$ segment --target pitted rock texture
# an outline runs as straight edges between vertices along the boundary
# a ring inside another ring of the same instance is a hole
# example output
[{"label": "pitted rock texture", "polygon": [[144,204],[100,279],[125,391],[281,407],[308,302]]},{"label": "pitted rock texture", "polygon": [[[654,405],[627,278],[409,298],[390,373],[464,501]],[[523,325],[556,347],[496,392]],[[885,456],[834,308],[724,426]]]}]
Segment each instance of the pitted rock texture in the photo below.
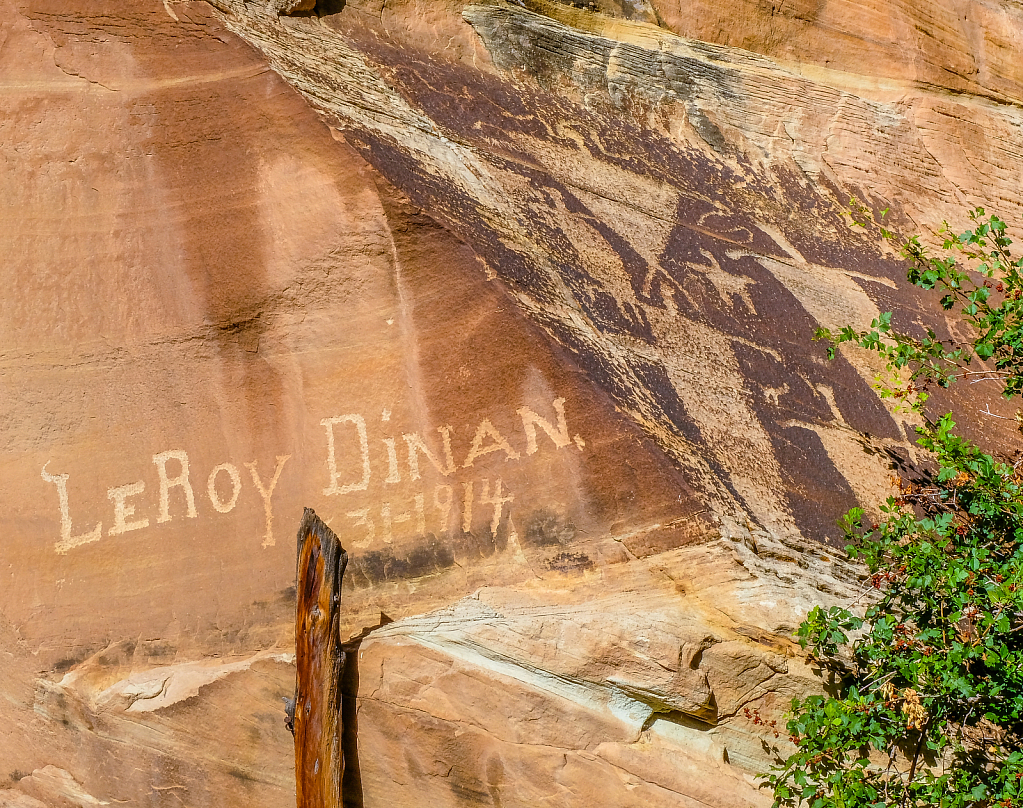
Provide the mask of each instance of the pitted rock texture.
[{"label": "pitted rock texture", "polygon": [[[863,582],[833,555],[836,516],[855,503],[873,510],[888,492],[891,463],[914,463],[911,422],[883,407],[870,387],[878,367],[852,351],[830,364],[809,340],[816,324],[866,323],[881,310],[941,325],[932,306],[900,285],[901,267],[843,220],[839,208],[854,193],[913,229],[936,224],[973,202],[1017,216],[1021,135],[1018,8],[1007,4],[869,6],[865,24],[841,4],[777,12],[733,2],[689,14],[660,3],[506,4],[339,2],[95,2],[0,0],[0,199],[0,413],[3,540],[0,560],[0,805],[294,805],[292,753],[281,701],[293,688],[294,530],[307,504],[333,527],[350,553],[342,630],[354,645],[345,676],[349,804],[758,805],[770,802],[757,788],[789,699],[819,686],[790,636],[810,605],[861,602]],[[971,408],[989,401],[974,388],[955,394]],[[986,419],[976,429],[1005,441],[1000,420]]]}]

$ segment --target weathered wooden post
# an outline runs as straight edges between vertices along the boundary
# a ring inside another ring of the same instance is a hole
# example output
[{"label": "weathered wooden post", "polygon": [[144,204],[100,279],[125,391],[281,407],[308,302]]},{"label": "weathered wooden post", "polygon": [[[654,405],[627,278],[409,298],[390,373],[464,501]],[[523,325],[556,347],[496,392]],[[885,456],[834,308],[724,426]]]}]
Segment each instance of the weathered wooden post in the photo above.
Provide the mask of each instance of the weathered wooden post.
[{"label": "weathered wooden post", "polygon": [[312,509],[306,507],[297,540],[296,687],[294,702],[288,704],[289,726],[294,735],[296,764],[297,808],[342,808],[342,781],[344,772],[341,717],[341,679],[345,656],[340,644],[339,629],[342,579],[348,558],[337,537],[316,515]]}]

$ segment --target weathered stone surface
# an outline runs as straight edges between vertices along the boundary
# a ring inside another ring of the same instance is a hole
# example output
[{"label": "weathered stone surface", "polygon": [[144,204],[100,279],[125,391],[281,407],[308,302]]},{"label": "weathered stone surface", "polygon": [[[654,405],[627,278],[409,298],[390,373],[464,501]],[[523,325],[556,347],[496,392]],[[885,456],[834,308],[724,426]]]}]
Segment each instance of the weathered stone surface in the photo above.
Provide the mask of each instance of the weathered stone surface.
[{"label": "weathered stone surface", "polygon": [[[773,577],[745,545],[724,543],[682,549],[617,569],[606,579],[581,584],[553,599],[545,589],[484,589],[449,608],[389,624],[372,633],[358,648],[358,786],[350,789],[372,804],[406,800],[412,781],[430,804],[575,805],[770,805],[754,781],[768,759],[752,729],[755,718],[776,723],[793,696],[813,686],[813,678],[782,638],[809,605],[823,596],[802,583],[784,584]],[[817,581],[851,592],[819,565]],[[741,574],[753,585],[748,589],[735,579]],[[778,644],[772,648],[761,643],[770,635]],[[767,739],[781,747],[772,730]]]},{"label": "weathered stone surface", "polygon": [[[935,159],[930,127],[917,122],[918,109],[944,103],[943,96],[921,89],[911,102],[809,79],[757,54],[682,39],[658,28],[547,4],[547,17],[510,4],[464,6],[462,16],[476,31],[493,64],[480,70],[456,50],[433,53],[406,32],[387,37],[357,13],[283,24],[223,0],[227,24],[247,38],[390,179],[466,239],[531,317],[538,321],[703,490],[717,512],[743,511],[770,530],[834,536],[834,518],[857,496],[865,476],[851,469],[862,457],[856,431],[905,450],[906,432],[866,389],[877,369],[840,363],[826,366],[804,340],[816,324],[849,316],[864,324],[890,301],[900,269],[845,225],[837,212],[851,193],[886,200],[926,224],[947,211],[954,194],[1013,198],[1014,175],[998,175],[1019,150],[1017,107],[979,103],[999,140],[964,140]],[[905,294],[899,303],[914,309],[920,303]]]},{"label": "weathered stone surface", "polygon": [[46,804],[30,796],[18,791],[11,789],[0,790],[0,805],[3,808],[46,808]]},{"label": "weathered stone surface", "polygon": [[[57,728],[57,741],[39,753],[42,758],[60,760],[90,794],[103,801],[148,804],[234,804],[295,805],[293,737],[284,729],[281,695],[294,691],[294,655],[270,651],[230,660],[211,659],[167,665],[139,662],[130,643],[121,643],[101,651],[58,680],[40,679],[32,707],[42,725]],[[41,789],[28,792],[52,805],[60,804]]]},{"label": "weathered stone surface", "polygon": [[[114,628],[128,636],[176,623],[184,634],[224,633],[211,622],[251,624],[252,604],[285,620],[293,571],[290,527],[274,522],[306,501],[342,530],[359,558],[350,569],[354,587],[371,599],[382,585],[425,576],[423,588],[466,592],[496,573],[459,569],[463,558],[484,562],[521,536],[521,557],[540,567],[593,565],[613,523],[627,529],[675,521],[678,542],[707,532],[693,488],[583,377],[567,358],[509,305],[463,245],[390,192],[379,192],[372,173],[239,44],[225,45],[202,30],[215,24],[201,14],[192,22],[194,59],[178,56],[178,73],[133,85],[110,65],[94,76],[117,91],[82,89],[80,117],[125,119],[107,126],[120,153],[80,134],[72,140],[55,112],[52,131],[38,123],[9,186],[24,202],[10,208],[7,335],[4,488],[17,496],[19,568],[75,572],[63,578],[55,600],[32,599],[33,577],[12,577],[7,614],[32,642],[94,644]],[[110,182],[109,201],[74,218],[49,193],[89,194],[100,176]],[[96,164],[94,172],[43,183],[31,159],[44,166]],[[180,25],[159,8],[131,23],[140,31]],[[168,119],[157,139],[130,117],[150,108]],[[219,54],[205,83],[188,72],[208,58],[207,48]],[[15,97],[9,120],[30,125],[23,101]],[[51,56],[79,70],[72,43]],[[500,566],[497,576],[532,576],[524,564]],[[399,615],[401,594],[388,592],[387,608]],[[49,220],[45,239],[29,225]],[[102,160],[120,167],[108,178]],[[92,258],[71,261],[76,248]]]},{"label": "weathered stone surface", "polygon": [[1019,100],[1023,74],[1016,56],[1023,16],[1017,4],[1004,1],[942,4],[920,0],[909,3],[862,2],[794,3],[729,2],[717,3],[699,1],[685,4],[653,3],[662,23],[677,33],[694,38],[742,48],[769,55],[790,64],[819,67],[848,74],[850,82],[859,87],[869,86],[871,77],[901,88],[928,85],[1011,103]]},{"label": "weathered stone surface", "polygon": [[316,5],[316,0],[269,0],[267,7],[274,13],[285,15],[312,11]]},{"label": "weathered stone surface", "polygon": [[356,635],[384,612],[396,618],[455,601],[482,585],[544,578],[560,586],[609,564],[626,563],[633,534],[656,537],[656,548],[677,547],[716,531],[696,489],[543,333],[521,316],[464,245],[390,189],[202,5],[78,10],[55,4],[20,9],[4,5],[4,147],[11,171],[4,178],[3,418],[4,570],[5,665],[0,762],[9,774],[58,765],[98,799],[200,804],[287,804],[294,799],[290,739],[283,727],[280,697],[289,693],[294,674],[278,659],[293,643],[293,516],[311,504],[341,532],[353,554],[344,630]]},{"label": "weathered stone surface", "polygon": [[355,805],[757,805],[767,801],[754,785],[788,700],[816,685],[789,636],[809,605],[858,599],[856,573],[830,558],[835,516],[857,501],[871,509],[886,494],[890,461],[913,459],[908,422],[881,406],[869,386],[877,367],[852,352],[829,365],[808,341],[815,324],[865,323],[881,309],[930,319],[926,303],[898,287],[899,266],[844,224],[836,208],[854,192],[922,227],[977,201],[1017,215],[1021,135],[1018,8],[1009,4],[873,6],[781,10],[735,3],[689,9],[605,0],[591,6],[415,3],[95,2],[0,0],[0,246],[0,414],[3,541],[0,560],[0,805],[294,805],[293,753],[280,698],[293,692],[294,531],[304,505],[316,508],[350,551],[341,632],[357,642],[347,674],[346,798]]},{"label": "weathered stone surface", "polygon": [[39,799],[40,803],[54,805],[60,808],[91,808],[95,806],[111,804],[87,793],[70,773],[55,766],[49,765],[19,780],[18,789],[28,795]]}]

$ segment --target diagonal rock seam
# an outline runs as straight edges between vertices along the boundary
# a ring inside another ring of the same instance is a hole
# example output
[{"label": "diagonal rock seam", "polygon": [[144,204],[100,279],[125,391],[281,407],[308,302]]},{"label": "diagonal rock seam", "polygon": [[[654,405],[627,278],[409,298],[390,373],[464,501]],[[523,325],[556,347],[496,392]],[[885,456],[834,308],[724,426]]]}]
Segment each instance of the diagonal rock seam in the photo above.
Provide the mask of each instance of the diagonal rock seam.
[{"label": "diagonal rock seam", "polygon": [[[795,505],[777,492],[789,488],[785,469],[769,461],[779,428],[789,435],[810,434],[833,464],[852,440],[840,411],[772,426],[754,401],[755,388],[742,374],[740,352],[778,350],[707,324],[699,310],[684,317],[640,301],[650,283],[635,294],[588,267],[571,266],[535,232],[557,228],[549,196],[505,185],[515,175],[556,190],[569,206],[597,197],[621,209],[636,205],[573,174],[571,157],[531,166],[512,147],[498,156],[489,142],[452,128],[451,122],[412,105],[408,87],[381,72],[388,59],[410,58],[383,47],[371,57],[349,42],[350,37],[316,17],[281,19],[251,4],[217,0],[226,25],[264,53],[271,65],[371,162],[447,226],[469,242],[525,313],[577,359],[625,412],[645,430],[705,494],[713,524],[729,514],[780,534],[834,529],[793,523]],[[892,137],[905,135],[911,125],[900,104],[866,98],[802,77],[767,57],[684,39],[654,26],[605,18],[537,0],[529,10],[510,4],[466,5],[461,16],[475,29],[497,67],[519,87],[545,87],[551,98],[577,98],[579,116],[605,108],[622,117],[645,115],[654,120],[650,145],[686,155],[731,187],[730,216],[741,220],[743,204],[754,212],[760,247],[726,250],[728,262],[755,261],[768,271],[776,289],[795,295],[816,324],[833,312],[799,291],[822,273],[848,272],[844,294],[855,298],[857,320],[869,321],[874,292],[861,269],[844,263],[824,267],[795,242],[785,207],[797,201],[765,192],[771,171],[798,173],[795,189],[827,216],[816,220],[831,248],[854,249],[876,259],[879,283],[897,270],[862,240],[850,242],[833,211],[853,176],[801,146],[787,156],[775,148],[778,126],[788,127],[792,106],[831,110],[893,152]],[[638,307],[653,325],[655,339],[628,339],[598,319],[586,295],[602,286],[627,307]],[[639,215],[663,222],[679,221],[671,209],[676,186],[707,204],[708,190],[649,162],[646,175],[670,195],[644,205]],[[697,265],[726,301],[736,277],[703,248]],[[802,131],[783,129],[787,144],[814,140],[829,123],[800,118]],[[716,244],[729,243],[721,228],[683,220],[680,224]],[[656,116],[680,117],[692,135],[662,132]],[[886,415],[885,437],[911,452],[900,425]],[[1019,116],[1013,108],[997,105],[984,108],[1011,126]],[[757,473],[749,474],[738,457],[750,454],[765,458]],[[582,225],[596,227],[605,239],[619,238],[584,212]],[[912,159],[922,165],[930,158],[917,138]],[[864,395],[874,371],[860,367]],[[710,129],[725,133],[721,142],[706,142]],[[691,393],[693,384],[707,386],[712,396]],[[584,288],[568,279],[582,271]],[[569,187],[585,194],[572,202]]]}]

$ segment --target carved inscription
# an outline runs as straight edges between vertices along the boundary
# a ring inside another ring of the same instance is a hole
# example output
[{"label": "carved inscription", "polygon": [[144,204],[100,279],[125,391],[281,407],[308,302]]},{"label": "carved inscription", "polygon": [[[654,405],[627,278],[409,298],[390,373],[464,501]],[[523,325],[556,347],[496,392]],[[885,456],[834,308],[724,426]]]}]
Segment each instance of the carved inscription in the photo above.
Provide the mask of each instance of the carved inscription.
[{"label": "carved inscription", "polygon": [[[105,534],[103,520],[86,533],[74,535],[67,488],[68,474],[53,475],[47,472],[48,462],[42,469],[41,477],[56,486],[60,516],[61,532],[54,550],[62,554],[76,547],[97,541],[105,535],[115,536],[150,527],[151,520],[138,510],[145,507],[143,497],[147,490],[146,480],[142,480],[109,488],[106,497],[112,504],[112,517]],[[192,484],[190,460],[186,450],[170,450],[154,454],[152,458],[157,478],[158,499],[155,523],[161,524],[180,518],[196,519],[199,515],[195,491]],[[228,513],[235,509],[242,487],[242,475],[233,463],[222,463],[212,469],[207,480],[206,493],[212,509],[219,513]],[[253,484],[263,502],[265,522],[264,547],[272,546],[275,542],[272,530],[273,516],[271,499],[289,455],[277,456],[275,469],[267,481],[261,478],[257,461],[244,464],[250,473]]]},{"label": "carved inscription", "polygon": [[[320,419],[325,441],[323,496],[352,502],[343,512],[354,549],[364,549],[376,543],[391,544],[396,531],[418,535],[470,532],[475,519],[485,520],[490,534],[495,538],[515,498],[500,476],[444,481],[457,473],[460,478],[484,458],[518,463],[542,450],[585,449],[584,439],[569,432],[563,398],[556,398],[543,414],[526,405],[516,410],[522,431],[504,436],[487,417],[462,442],[462,454],[455,452],[452,426],[441,426],[425,434],[370,428],[363,414],[351,413]],[[76,534],[68,492],[68,474],[48,472],[49,462],[42,467],[41,478],[55,487],[60,532],[54,548],[59,553],[112,536],[153,528],[175,520],[199,518],[203,512],[232,513],[245,487],[251,485],[263,507],[263,548],[274,546],[274,494],[283,475],[296,472],[287,464],[292,454],[277,455],[273,465],[255,460],[239,465],[225,461],[208,470],[197,469],[185,449],[170,449],[151,455],[152,466],[142,479],[109,487],[106,492],[110,517]],[[391,412],[385,408],[380,423],[388,424]],[[388,487],[400,485],[402,490],[387,497]]]},{"label": "carved inscription", "polygon": [[[586,445],[580,436],[570,436],[563,398],[554,399],[548,417],[525,405],[515,411],[521,423],[521,435],[503,435],[487,417],[475,428],[463,457],[456,458],[450,425],[436,427],[436,435],[400,432],[401,450],[396,437],[372,438],[364,416],[354,413],[322,419],[327,445],[325,496],[340,496],[367,492],[380,477],[385,487],[405,482],[422,484],[424,472],[430,471],[446,479],[460,470],[472,469],[480,459],[493,455],[505,462],[522,460],[523,455],[513,444],[521,439],[527,457],[539,451],[543,434],[555,451],[572,446],[581,451]],[[399,501],[392,499],[345,511],[353,549],[362,550],[378,544],[392,544],[396,524],[414,526],[415,535],[471,533],[475,517],[488,516],[486,525],[494,538],[515,495],[507,490],[503,479],[487,477],[455,483],[424,486],[420,492]],[[385,471],[373,466],[375,441],[382,445]],[[349,477],[339,472],[339,457],[348,457]],[[381,424],[390,422],[391,412],[385,409],[381,415]]]}]

